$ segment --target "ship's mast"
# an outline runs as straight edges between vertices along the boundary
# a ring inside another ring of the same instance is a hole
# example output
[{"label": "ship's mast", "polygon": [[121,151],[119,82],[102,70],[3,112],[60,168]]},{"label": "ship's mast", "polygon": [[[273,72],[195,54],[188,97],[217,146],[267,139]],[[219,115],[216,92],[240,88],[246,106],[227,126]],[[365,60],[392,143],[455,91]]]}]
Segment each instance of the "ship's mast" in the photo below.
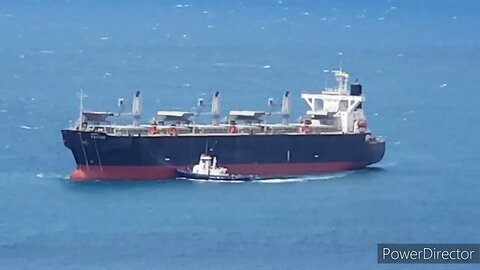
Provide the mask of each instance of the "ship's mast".
[{"label": "ship's mast", "polygon": [[140,91],[136,91],[136,92],[133,98],[132,107],[132,112],[134,120],[133,123],[134,126],[138,126],[140,125],[141,113],[142,109],[141,106],[141,102]]},{"label": "ship's mast", "polygon": [[220,117],[220,106],[221,108],[219,92],[217,90],[212,98],[211,110],[212,118],[212,123],[214,126],[218,126]]},{"label": "ship's mast", "polygon": [[282,124],[286,125],[289,123],[289,119],[291,112],[291,102],[289,94],[289,91],[286,91],[283,97],[282,102],[281,112],[282,116]]},{"label": "ship's mast", "polygon": [[336,90],[341,94],[347,95],[348,93],[348,79],[349,75],[341,70],[335,70],[333,71],[335,75],[337,83],[338,83],[337,88]]},{"label": "ship's mast", "polygon": [[79,116],[77,126],[80,127],[81,127],[82,120],[83,116],[83,97],[84,99],[83,90],[83,85],[80,90],[80,99]]}]

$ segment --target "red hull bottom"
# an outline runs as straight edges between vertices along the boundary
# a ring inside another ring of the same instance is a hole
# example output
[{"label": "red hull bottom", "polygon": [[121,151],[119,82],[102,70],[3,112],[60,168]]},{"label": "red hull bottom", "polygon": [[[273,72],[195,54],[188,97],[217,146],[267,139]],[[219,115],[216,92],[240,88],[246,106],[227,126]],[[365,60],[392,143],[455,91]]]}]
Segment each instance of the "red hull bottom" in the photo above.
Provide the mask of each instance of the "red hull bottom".
[{"label": "red hull bottom", "polygon": [[[162,180],[175,178],[175,167],[157,166],[91,166],[79,165],[75,171],[70,175],[70,179],[75,180]],[[261,176],[277,176],[300,175],[322,173],[328,173],[349,170],[360,169],[366,166],[366,163],[342,162],[333,162],[329,163],[306,163],[284,164],[254,164],[232,165],[225,165],[228,169],[229,173],[236,174],[251,174]]]}]

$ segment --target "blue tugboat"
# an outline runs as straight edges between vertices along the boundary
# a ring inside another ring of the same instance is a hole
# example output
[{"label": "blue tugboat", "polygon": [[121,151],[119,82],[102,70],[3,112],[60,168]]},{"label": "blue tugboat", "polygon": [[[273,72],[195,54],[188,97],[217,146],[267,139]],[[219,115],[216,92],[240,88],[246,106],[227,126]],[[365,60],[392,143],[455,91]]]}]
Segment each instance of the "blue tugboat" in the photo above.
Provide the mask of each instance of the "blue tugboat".
[{"label": "blue tugboat", "polygon": [[203,154],[200,157],[199,163],[193,166],[192,170],[185,170],[177,169],[176,174],[177,178],[181,178],[201,180],[229,181],[251,181],[257,179],[257,177],[253,175],[248,175],[230,174],[227,172],[227,168],[217,166],[217,158],[209,155]]}]

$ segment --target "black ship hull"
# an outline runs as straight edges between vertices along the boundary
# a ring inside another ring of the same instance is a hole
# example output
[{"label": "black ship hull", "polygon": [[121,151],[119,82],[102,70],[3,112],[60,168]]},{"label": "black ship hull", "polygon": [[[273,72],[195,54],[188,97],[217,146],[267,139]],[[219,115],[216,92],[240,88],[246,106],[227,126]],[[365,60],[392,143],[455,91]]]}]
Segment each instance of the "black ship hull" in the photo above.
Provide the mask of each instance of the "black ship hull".
[{"label": "black ship hull", "polygon": [[229,172],[233,174],[269,176],[279,176],[313,174],[358,169],[378,162],[383,158],[386,144],[382,141],[365,140],[368,134],[305,134],[255,135],[239,134],[217,135],[142,136],[117,136],[100,133],[71,130],[62,130],[64,143],[72,152],[77,165],[76,171],[70,175],[71,179],[86,180],[92,179],[105,180],[127,180],[172,179],[176,177],[176,169],[184,169],[192,166],[198,162],[198,158],[203,152],[217,157],[221,166],[227,167]]}]

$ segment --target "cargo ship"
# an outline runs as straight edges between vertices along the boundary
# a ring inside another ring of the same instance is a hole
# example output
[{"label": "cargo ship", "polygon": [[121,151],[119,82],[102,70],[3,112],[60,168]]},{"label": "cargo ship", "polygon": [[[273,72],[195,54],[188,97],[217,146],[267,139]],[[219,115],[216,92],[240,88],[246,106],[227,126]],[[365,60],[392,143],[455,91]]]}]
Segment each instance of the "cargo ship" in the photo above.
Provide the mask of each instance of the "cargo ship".
[{"label": "cargo ship", "polygon": [[[87,111],[83,109],[83,95],[80,102],[80,116],[78,121],[73,127],[61,130],[64,144],[71,151],[76,163],[76,170],[69,176],[73,180],[147,180],[174,179],[176,170],[187,169],[195,165],[202,154],[214,156],[230,173],[270,177],[279,176],[283,177],[361,169],[381,161],[385,152],[385,140],[379,137],[374,136],[368,128],[363,108],[365,98],[362,92],[362,85],[357,82],[349,84],[349,75],[341,70],[333,71],[337,82],[336,86],[317,93],[301,93],[309,109],[296,121],[290,121],[291,107],[290,93],[286,92],[278,105],[272,97],[268,101],[268,111],[248,111],[244,110],[230,111],[227,116],[221,117],[220,92],[215,92],[210,101],[198,100],[197,108],[207,107],[211,123],[200,123],[196,121],[201,111],[158,111],[151,121],[142,122],[142,102],[140,92],[134,94],[131,113],[124,113],[126,106],[124,99],[118,99],[119,112]],[[131,122],[127,124],[116,124],[115,117],[131,117]],[[274,123],[264,120],[274,114],[281,115],[281,121]]]}]

